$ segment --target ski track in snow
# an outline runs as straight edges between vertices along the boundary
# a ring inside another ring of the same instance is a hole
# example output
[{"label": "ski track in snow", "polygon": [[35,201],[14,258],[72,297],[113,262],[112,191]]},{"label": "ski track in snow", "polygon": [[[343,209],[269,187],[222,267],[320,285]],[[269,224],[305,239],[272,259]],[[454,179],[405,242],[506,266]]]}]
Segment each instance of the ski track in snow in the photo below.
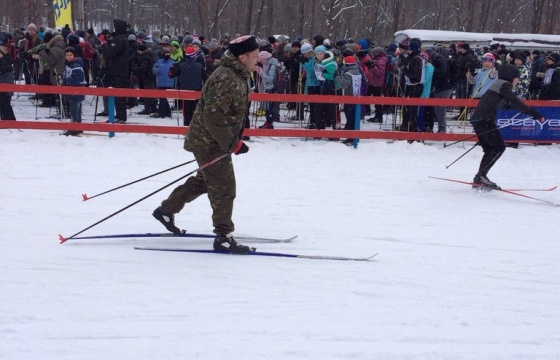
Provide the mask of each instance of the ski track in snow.
[{"label": "ski track in snow", "polygon": [[[250,153],[234,157],[238,187],[234,215],[237,234],[273,237],[300,236],[291,243],[255,244],[260,250],[312,255],[357,256],[380,254],[368,263],[135,251],[133,246],[211,247],[209,239],[84,240],[58,245],[58,233],[69,236],[194,169],[193,164],[83,203],[81,193],[91,195],[192,159],[175,136],[148,136],[141,134],[117,134],[115,138],[59,136],[57,132],[26,130],[22,132],[2,130],[0,134],[0,208],[2,215],[0,265],[0,359],[279,359],[431,359],[494,359],[557,360],[560,352],[560,288],[558,208],[497,192],[481,193],[466,186],[429,179],[429,175],[471,180],[482,154],[477,148],[446,171],[445,166],[467,150],[460,145],[447,148],[405,142],[361,141],[358,150],[332,142],[261,138],[249,144]],[[489,177],[504,187],[560,185],[559,146],[509,148],[491,172]],[[174,185],[84,233],[83,235],[164,231],[150,213],[173,190]],[[193,232],[211,233],[210,207],[206,196],[186,206],[176,218],[176,224]],[[14,100],[16,111],[34,119],[35,110],[23,96]],[[132,120],[173,126],[175,119],[152,119],[133,114]],[[531,194],[555,202],[560,202],[560,192]],[[92,118],[93,105],[84,103],[85,119]],[[38,109],[40,118],[48,116],[48,109]]]}]

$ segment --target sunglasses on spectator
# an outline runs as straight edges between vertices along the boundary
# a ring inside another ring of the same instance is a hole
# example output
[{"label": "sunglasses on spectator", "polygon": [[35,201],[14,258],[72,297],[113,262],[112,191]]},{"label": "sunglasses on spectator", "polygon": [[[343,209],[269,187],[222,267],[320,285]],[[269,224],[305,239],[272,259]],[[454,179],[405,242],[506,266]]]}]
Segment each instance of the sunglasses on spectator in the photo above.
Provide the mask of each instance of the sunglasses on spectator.
[{"label": "sunglasses on spectator", "polygon": [[494,59],[489,57],[487,57],[483,58],[483,61],[486,62],[492,62],[496,61]]}]

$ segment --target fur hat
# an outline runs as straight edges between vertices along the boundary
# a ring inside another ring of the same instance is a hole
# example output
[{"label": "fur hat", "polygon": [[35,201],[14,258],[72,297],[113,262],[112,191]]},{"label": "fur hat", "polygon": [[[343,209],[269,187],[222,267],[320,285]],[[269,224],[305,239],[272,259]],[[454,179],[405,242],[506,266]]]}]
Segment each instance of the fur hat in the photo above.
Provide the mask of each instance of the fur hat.
[{"label": "fur hat", "polygon": [[191,46],[187,47],[184,52],[186,56],[192,58],[197,56],[197,52],[195,48]]},{"label": "fur hat", "polygon": [[356,63],[356,57],[351,55],[349,56],[344,57],[344,63],[347,65],[355,65]]},{"label": "fur hat", "polygon": [[231,53],[236,57],[259,49],[259,45],[255,36],[250,35],[247,35],[236,38],[229,42],[228,48]]}]

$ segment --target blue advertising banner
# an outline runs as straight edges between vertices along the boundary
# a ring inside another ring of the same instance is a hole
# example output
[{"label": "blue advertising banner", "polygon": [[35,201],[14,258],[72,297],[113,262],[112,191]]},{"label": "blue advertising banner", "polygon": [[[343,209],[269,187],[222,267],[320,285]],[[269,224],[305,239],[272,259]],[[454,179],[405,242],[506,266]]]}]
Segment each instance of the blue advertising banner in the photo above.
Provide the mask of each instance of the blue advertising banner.
[{"label": "blue advertising banner", "polygon": [[551,140],[560,141],[560,108],[556,107],[536,107],[543,114],[545,121],[541,123],[540,121],[533,119],[527,114],[523,114],[516,110],[498,110],[497,117],[496,123],[501,133],[504,140]]}]

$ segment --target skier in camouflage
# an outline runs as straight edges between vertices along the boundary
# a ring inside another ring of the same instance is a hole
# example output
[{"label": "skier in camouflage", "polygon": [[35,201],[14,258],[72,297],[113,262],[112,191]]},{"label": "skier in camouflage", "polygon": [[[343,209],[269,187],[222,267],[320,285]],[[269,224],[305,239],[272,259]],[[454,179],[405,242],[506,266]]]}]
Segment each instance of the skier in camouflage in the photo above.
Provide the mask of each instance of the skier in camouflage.
[{"label": "skier in camouflage", "polygon": [[[258,57],[258,42],[254,36],[242,36],[230,42],[227,50],[221,60],[221,64],[207,80],[201,91],[201,97],[186,135],[184,149],[194,154],[197,163],[201,166],[225,154],[242,154],[248,151],[247,145],[241,140],[246,116],[248,115],[251,72],[254,70]],[[245,254],[253,249],[239,244],[233,238],[234,225],[232,221],[233,202],[236,196],[236,181],[231,156],[227,156],[217,162],[201,170],[194,176],[189,177],[184,184],[175,188],[168,198],[153,212],[153,216],[158,220],[170,231],[176,234],[182,232],[174,223],[174,215],[180,212],[186,203],[190,203],[201,195],[207,193],[213,210],[212,219],[216,236],[213,246],[215,250],[226,251],[236,254]]]}]

